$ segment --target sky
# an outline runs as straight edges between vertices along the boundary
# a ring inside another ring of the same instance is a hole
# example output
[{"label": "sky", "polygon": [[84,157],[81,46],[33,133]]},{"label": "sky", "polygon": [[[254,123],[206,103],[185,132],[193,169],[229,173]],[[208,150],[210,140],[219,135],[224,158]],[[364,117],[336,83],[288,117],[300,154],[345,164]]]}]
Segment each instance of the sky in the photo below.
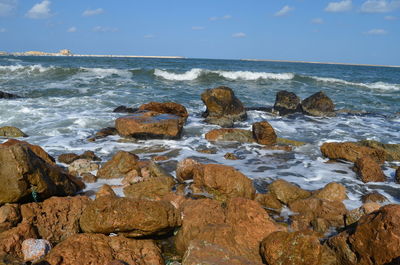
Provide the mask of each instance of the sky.
[{"label": "sky", "polygon": [[400,0],[250,0],[246,1],[228,0],[150,0],[146,1],[124,0],[0,0],[0,51],[13,52],[36,50],[50,52],[55,52],[61,49],[70,49],[73,53],[82,54],[149,55],[181,56],[193,58],[237,59],[268,59],[396,65],[400,65]]}]

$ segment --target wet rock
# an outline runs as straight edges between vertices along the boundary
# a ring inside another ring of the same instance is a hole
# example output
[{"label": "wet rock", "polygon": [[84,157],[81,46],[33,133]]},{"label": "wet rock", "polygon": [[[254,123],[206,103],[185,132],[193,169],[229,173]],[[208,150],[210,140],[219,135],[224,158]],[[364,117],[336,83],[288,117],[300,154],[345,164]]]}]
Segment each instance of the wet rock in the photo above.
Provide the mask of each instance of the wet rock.
[{"label": "wet rock", "polygon": [[236,160],[240,159],[234,154],[229,152],[225,154],[224,157],[225,159],[230,160]]},{"label": "wet rock", "polygon": [[317,236],[311,232],[307,231],[288,232],[280,231],[269,234],[262,242],[260,252],[265,261],[270,265],[279,265],[283,264],[288,265],[321,265],[322,247]]},{"label": "wet rock", "polygon": [[162,114],[172,114],[178,116],[182,118],[182,122],[185,122],[189,115],[186,108],[182,105],[174,102],[167,102],[163,103],[157,102],[149,102],[151,103],[144,104],[139,107],[139,111],[153,111]]},{"label": "wet rock", "polygon": [[397,183],[400,183],[400,167],[396,169],[398,170],[395,171],[395,179]]},{"label": "wet rock", "polygon": [[84,159],[78,158],[80,159],[75,160],[68,166],[68,170],[71,174],[76,175],[81,175],[86,173],[90,173],[99,169],[99,165],[95,163],[88,159]]},{"label": "wet rock", "polygon": [[380,166],[375,160],[370,157],[364,157],[357,159],[354,165],[354,169],[358,176],[364,183],[371,182],[382,182],[386,181],[386,177],[383,172]]},{"label": "wet rock", "polygon": [[110,196],[116,198],[114,197],[118,197],[112,188],[112,187],[107,184],[103,184],[100,188],[96,193],[96,199],[100,198],[101,197]]},{"label": "wet rock", "polygon": [[90,160],[93,161],[101,161],[101,159],[92,151],[85,151],[84,153],[79,156],[79,158],[84,159]]},{"label": "wet rock", "polygon": [[32,201],[36,197],[40,199],[45,199],[51,196],[61,196],[72,195],[82,188],[82,183],[73,177],[67,174],[59,167],[45,162],[42,158],[38,156],[25,144],[16,143],[10,146],[4,145],[0,145],[0,204],[17,202],[22,201]]},{"label": "wet rock", "polygon": [[302,189],[297,186],[282,179],[278,179],[270,184],[268,187],[268,191],[277,199],[284,204],[288,205],[290,203],[297,200],[307,198],[311,196],[311,192]]},{"label": "wet rock", "polygon": [[29,135],[27,135],[18,128],[10,126],[5,126],[0,128],[0,137],[26,137]]},{"label": "wet rock", "polygon": [[137,111],[139,109],[135,108],[132,108],[124,106],[121,106],[123,105],[117,107],[112,111],[115,113],[133,113]]},{"label": "wet rock", "polygon": [[341,184],[334,182],[330,182],[332,183],[329,183],[323,188],[314,192],[312,196],[321,199],[323,199],[333,201],[342,201],[348,198],[346,192],[346,187]]},{"label": "wet rock", "polygon": [[82,178],[85,183],[95,183],[97,181],[97,177],[94,175],[90,173],[85,173],[81,174],[81,176]]},{"label": "wet rock", "polygon": [[362,217],[355,226],[350,227],[344,231],[328,240],[328,244],[335,253],[341,264],[379,265],[388,264],[398,264],[400,240],[400,205],[387,205],[369,214]]},{"label": "wet rock", "polygon": [[11,99],[20,98],[19,96],[9,93],[1,91],[0,92],[0,99]]},{"label": "wet rock", "polygon": [[25,262],[33,262],[37,261],[45,256],[51,249],[51,245],[49,241],[42,239],[27,239],[22,242],[22,250]]},{"label": "wet rock", "polygon": [[242,121],[247,118],[247,114],[243,105],[239,99],[235,96],[233,90],[228,87],[221,86],[213,89],[208,89],[202,93],[201,98],[205,105],[207,109],[203,115],[206,119],[204,120],[208,123],[215,124],[219,125],[223,127],[232,127],[235,121]]},{"label": "wet rock", "polygon": [[153,156],[152,159],[154,161],[165,161],[169,159],[169,157],[167,156]]},{"label": "wet rock", "polygon": [[66,154],[62,154],[58,157],[58,161],[61,163],[70,164],[76,160],[79,159],[79,155],[78,155],[74,153],[64,153]]},{"label": "wet rock", "polygon": [[359,221],[359,219],[365,215],[377,210],[381,207],[381,205],[377,203],[373,202],[369,202],[367,203],[366,203],[360,207],[352,210],[347,213],[345,217],[345,225],[348,226],[349,226]]},{"label": "wet rock", "polygon": [[15,258],[23,259],[22,246],[23,240],[31,238],[38,238],[34,228],[30,224],[26,223],[20,223],[18,226],[6,231],[0,233],[0,257],[4,256],[9,255]]},{"label": "wet rock", "polygon": [[134,154],[124,151],[118,151],[112,158],[112,159],[107,162],[98,170],[97,177],[101,179],[122,178],[124,177],[132,171],[135,171],[139,176],[141,171],[138,165],[139,157]]},{"label": "wet rock", "polygon": [[370,140],[365,140],[357,142],[357,144],[371,148],[383,151],[386,155],[385,161],[400,161],[400,144],[384,144],[376,141]]},{"label": "wet rock", "polygon": [[51,265],[64,264],[78,264],[82,265],[99,264],[111,264],[112,261],[118,260],[123,262],[122,264],[158,265],[164,264],[160,250],[153,240],[138,240],[130,239],[119,236],[110,237],[99,234],[81,234],[72,236],[53,248],[49,254],[45,257],[44,261]]},{"label": "wet rock", "polygon": [[212,164],[203,164],[200,170],[196,170],[194,176],[194,186],[204,190],[206,192],[213,195],[215,199],[221,200],[225,200],[229,198],[241,197],[251,199],[253,199],[255,195],[255,189],[253,186],[252,180],[247,177],[243,174],[232,167],[224,165]]},{"label": "wet rock", "polygon": [[16,226],[21,220],[20,208],[18,204],[6,204],[0,207],[0,233],[9,229]]},{"label": "wet rock", "polygon": [[332,100],[323,93],[325,92],[320,91],[305,99],[301,102],[301,107],[303,112],[308,115],[317,116],[334,116],[335,106]]},{"label": "wet rock", "polygon": [[37,145],[33,145],[25,141],[22,141],[14,139],[9,139],[8,141],[0,145],[1,146],[9,147],[16,144],[23,145],[27,147],[32,151],[39,157],[45,161],[45,162],[50,164],[55,165],[55,159],[51,156],[44,150],[39,146]]},{"label": "wet rock", "polygon": [[162,201],[135,200],[128,198],[117,198],[109,196],[103,196],[98,198],[85,209],[80,219],[80,225],[82,230],[87,233],[101,233],[105,234],[114,233],[119,233],[128,237],[138,237],[150,235],[161,235],[169,232],[178,225],[179,218],[179,214],[172,204]]},{"label": "wet rock", "polygon": [[157,112],[149,111],[143,112],[138,112],[134,114],[127,116],[119,118],[115,121],[115,126],[119,134],[119,135],[127,137],[128,136],[133,137],[139,139],[179,139],[181,135],[183,127],[182,118],[178,116],[171,114],[161,114]]},{"label": "wet rock", "polygon": [[331,142],[333,143],[324,143],[320,148],[323,155],[328,158],[334,160],[339,160],[337,159],[346,160],[352,162],[356,162],[357,159],[367,156],[369,156],[375,160],[378,164],[382,164],[385,160],[385,153],[381,150],[371,148],[357,145],[357,144],[351,142],[347,142],[339,143]]},{"label": "wet rock", "polygon": [[98,139],[106,138],[107,136],[116,135],[118,134],[118,132],[115,127],[108,127],[104,128],[95,133],[95,135],[88,138],[89,139],[87,140],[92,142],[97,140]]},{"label": "wet rock", "polygon": [[389,200],[383,195],[378,192],[374,191],[376,192],[370,192],[372,193],[365,194],[361,197],[361,201],[364,203],[374,202],[379,203],[383,203]]},{"label": "wet rock", "polygon": [[253,136],[257,143],[265,145],[273,145],[277,143],[277,136],[274,129],[273,128],[268,122],[264,121],[262,122],[257,122],[252,125],[252,130]]},{"label": "wet rock", "polygon": [[205,138],[209,141],[231,141],[243,143],[249,143],[254,142],[253,136],[251,131],[242,129],[224,128],[222,129],[216,129],[212,130],[207,133],[206,132]]},{"label": "wet rock", "polygon": [[176,183],[172,177],[154,177],[149,179],[126,186],[123,190],[125,196],[130,198],[137,199],[160,200],[166,195],[171,192]]},{"label": "wet rock", "polygon": [[289,139],[281,138],[278,137],[277,140],[277,144],[284,145],[294,146],[297,147],[302,146],[306,144],[305,142],[298,141]]},{"label": "wet rock", "polygon": [[276,98],[274,106],[274,111],[276,111],[282,116],[290,114],[301,111],[301,106],[300,104],[301,100],[295,93],[282,90],[284,91],[280,91],[276,94]]},{"label": "wet rock", "polygon": [[255,201],[256,201],[262,205],[262,206],[267,208],[268,209],[272,209],[278,211],[283,207],[283,204],[273,195],[269,193],[265,194],[256,194]]},{"label": "wet rock", "polygon": [[79,225],[79,219],[83,212],[90,202],[89,198],[85,196],[77,196],[73,197],[53,197],[41,203],[30,203],[21,205],[21,213],[24,222],[30,223],[37,230],[40,237],[49,241],[53,244],[57,244],[72,235],[79,233],[80,230]]}]

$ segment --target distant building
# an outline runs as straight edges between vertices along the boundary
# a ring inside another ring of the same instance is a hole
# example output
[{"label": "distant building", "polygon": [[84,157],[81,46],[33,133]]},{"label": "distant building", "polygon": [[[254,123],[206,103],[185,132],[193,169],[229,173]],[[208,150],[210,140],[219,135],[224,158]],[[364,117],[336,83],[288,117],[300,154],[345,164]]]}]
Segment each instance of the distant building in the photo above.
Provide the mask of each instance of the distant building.
[{"label": "distant building", "polygon": [[23,55],[32,56],[43,56],[48,55],[48,53],[37,51],[28,51],[23,53],[25,54]]},{"label": "distant building", "polygon": [[60,55],[69,56],[73,55],[71,51],[67,49],[63,49],[59,51],[59,53]]},{"label": "distant building", "polygon": [[7,54],[9,53],[5,52],[0,51],[0,56],[2,56],[9,55]]}]

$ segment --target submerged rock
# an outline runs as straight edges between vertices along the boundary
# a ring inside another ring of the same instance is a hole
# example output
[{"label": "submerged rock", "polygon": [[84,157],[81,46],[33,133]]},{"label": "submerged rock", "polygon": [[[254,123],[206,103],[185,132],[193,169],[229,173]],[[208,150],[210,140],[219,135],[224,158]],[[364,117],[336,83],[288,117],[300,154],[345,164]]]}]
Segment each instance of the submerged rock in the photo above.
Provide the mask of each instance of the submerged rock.
[{"label": "submerged rock", "polygon": [[116,107],[113,111],[115,113],[133,113],[137,111],[139,109],[135,108],[132,108],[121,105],[121,106]]},{"label": "submerged rock", "polygon": [[364,157],[357,159],[354,165],[354,169],[358,176],[364,183],[371,182],[382,182],[386,181],[386,177],[383,172],[380,166],[375,160],[370,157],[366,156],[368,157]]},{"label": "submerged rock", "polygon": [[201,98],[205,105],[207,109],[203,115],[206,119],[204,120],[208,123],[215,124],[219,125],[223,127],[232,127],[235,121],[242,121],[247,118],[247,114],[243,105],[239,99],[235,96],[233,90],[228,87],[221,86],[213,89],[208,89],[202,93]]},{"label": "submerged rock", "polygon": [[243,143],[249,143],[254,142],[253,136],[251,131],[242,129],[226,128],[222,128],[224,129],[216,129],[212,130],[207,133],[206,132],[205,138],[209,141],[231,141]]},{"label": "submerged rock", "polygon": [[330,158],[328,159],[336,160],[340,159],[345,160],[352,162],[356,162],[356,160],[363,157],[368,156],[374,159],[378,164],[382,164],[385,160],[385,153],[381,150],[379,150],[363,146],[360,146],[354,143],[350,142],[344,142],[340,143],[336,142],[332,142],[330,143],[325,143],[320,147],[321,151],[324,156]]},{"label": "submerged rock", "polygon": [[297,112],[301,112],[301,107],[300,102],[301,104],[301,100],[295,93],[282,90],[284,91],[280,91],[276,94],[276,98],[274,106],[274,111],[276,111],[282,116],[290,114]]},{"label": "submerged rock", "polygon": [[0,137],[28,137],[28,135],[27,135],[18,128],[11,126],[5,126],[0,128]]},{"label": "submerged rock", "polygon": [[1,91],[0,92],[0,99],[11,99],[20,98],[19,96],[9,93]]},{"label": "submerged rock", "polygon": [[334,116],[335,114],[335,106],[332,100],[323,93],[325,92],[320,91],[305,99],[301,102],[301,107],[303,112],[308,115],[317,116]]},{"label": "submerged rock", "polygon": [[88,138],[88,141],[92,141],[91,142],[95,141],[99,139],[106,138],[108,136],[114,135],[118,135],[118,132],[115,127],[108,127],[104,128],[95,133],[95,135]]},{"label": "submerged rock", "polygon": [[268,122],[264,121],[262,122],[257,122],[252,125],[252,129],[253,137],[256,141],[257,143],[265,145],[273,145],[277,143],[277,136],[274,129],[273,128]]}]

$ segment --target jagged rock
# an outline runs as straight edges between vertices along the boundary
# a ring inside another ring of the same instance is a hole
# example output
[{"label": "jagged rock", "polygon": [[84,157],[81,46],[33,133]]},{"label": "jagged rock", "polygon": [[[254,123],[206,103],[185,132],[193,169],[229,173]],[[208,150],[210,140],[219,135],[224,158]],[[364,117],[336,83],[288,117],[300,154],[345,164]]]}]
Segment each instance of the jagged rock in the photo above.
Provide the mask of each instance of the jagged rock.
[{"label": "jagged rock", "polygon": [[56,165],[55,160],[52,156],[50,156],[44,149],[37,145],[33,145],[25,141],[22,141],[14,139],[9,139],[8,141],[0,145],[3,146],[7,146],[7,147],[18,144],[26,146],[35,153],[35,154],[46,162],[52,165]]},{"label": "jagged rock", "polygon": [[16,226],[21,220],[20,208],[18,204],[6,204],[0,207],[0,233],[9,229]]},{"label": "jagged rock", "polygon": [[253,137],[256,141],[257,143],[265,145],[273,145],[277,143],[277,136],[274,129],[273,128],[268,122],[264,121],[262,122],[257,122],[252,125],[252,129]]},{"label": "jagged rock", "polygon": [[212,130],[207,133],[206,132],[205,138],[209,141],[231,141],[243,143],[249,143],[254,142],[253,136],[251,131],[242,129],[224,128],[222,129],[216,129]]},{"label": "jagged rock", "polygon": [[178,180],[178,181],[182,182],[193,179],[194,173],[195,170],[200,168],[201,166],[201,164],[193,159],[188,158],[178,162],[176,172],[176,176]]},{"label": "jagged rock", "polygon": [[376,141],[370,140],[364,140],[362,141],[357,142],[357,144],[371,148],[379,150],[382,150],[386,155],[385,161],[400,161],[400,144],[384,144]]},{"label": "jagged rock", "polygon": [[385,160],[386,155],[383,151],[367,147],[361,146],[351,142],[346,142],[340,143],[333,142],[329,143],[325,143],[320,147],[321,151],[324,156],[330,158],[328,159],[336,160],[340,159],[345,160],[352,162],[356,162],[357,159],[367,156],[369,156],[375,160],[378,164],[382,164]]},{"label": "jagged rock", "polygon": [[11,126],[5,126],[0,128],[0,137],[28,137],[28,135],[27,135],[18,128]]},{"label": "jagged rock", "polygon": [[377,203],[373,202],[370,202],[366,203],[360,207],[352,210],[347,213],[345,217],[345,225],[348,226],[349,226],[357,222],[361,217],[374,211],[379,209],[381,206]]},{"label": "jagged rock", "polygon": [[300,199],[304,199],[309,197],[311,196],[311,192],[302,189],[297,186],[282,179],[278,179],[270,184],[268,187],[268,190],[270,193],[272,195],[281,202],[287,205],[292,202]]},{"label": "jagged rock", "polygon": [[334,110],[335,110],[335,106],[332,100],[323,93],[325,92],[320,91],[305,99],[301,102],[301,107],[303,112],[306,114],[314,116],[333,116],[335,115]]},{"label": "jagged rock", "polygon": [[122,178],[124,177],[132,171],[135,171],[139,176],[141,172],[138,163],[139,159],[136,155],[129,152],[123,151],[118,151],[112,158],[112,159],[107,162],[98,170],[97,177],[101,179]]},{"label": "jagged rock", "polygon": [[382,182],[386,181],[386,177],[383,172],[380,166],[375,160],[370,157],[364,157],[357,159],[354,165],[354,169],[358,176],[364,183],[371,182]]},{"label": "jagged rock", "polygon": [[276,94],[276,98],[274,106],[274,111],[278,111],[279,115],[286,115],[301,111],[301,106],[300,104],[301,100],[295,93],[282,90],[284,91],[280,91]]},{"label": "jagged rock", "polygon": [[314,197],[327,200],[336,201],[342,201],[348,198],[346,192],[346,187],[341,184],[334,182],[330,182],[332,183],[329,183],[323,188],[314,192],[312,197]]},{"label": "jagged rock", "polygon": [[126,186],[123,190],[125,196],[130,198],[137,199],[160,200],[166,195],[171,192],[176,183],[172,177],[154,177],[149,179]]}]

